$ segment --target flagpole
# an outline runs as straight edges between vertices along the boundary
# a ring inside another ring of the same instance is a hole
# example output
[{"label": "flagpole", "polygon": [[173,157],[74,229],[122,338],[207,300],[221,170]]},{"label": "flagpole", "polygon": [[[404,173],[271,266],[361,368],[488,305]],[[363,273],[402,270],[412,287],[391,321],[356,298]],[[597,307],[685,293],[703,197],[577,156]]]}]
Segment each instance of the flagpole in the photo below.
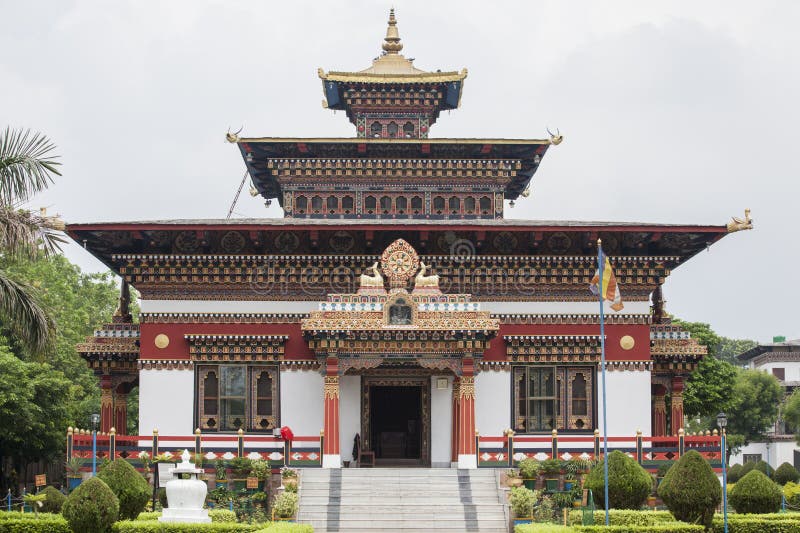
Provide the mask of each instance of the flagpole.
[{"label": "flagpole", "polygon": [[598,294],[600,309],[601,362],[602,388],[603,441],[604,479],[604,496],[605,518],[605,525],[609,527],[609,506],[608,473],[608,453],[607,430],[606,388],[606,369],[605,346],[604,321],[604,297],[602,289],[603,285],[604,267],[605,262],[602,257],[601,239],[597,239],[598,251],[598,263],[599,267]]}]

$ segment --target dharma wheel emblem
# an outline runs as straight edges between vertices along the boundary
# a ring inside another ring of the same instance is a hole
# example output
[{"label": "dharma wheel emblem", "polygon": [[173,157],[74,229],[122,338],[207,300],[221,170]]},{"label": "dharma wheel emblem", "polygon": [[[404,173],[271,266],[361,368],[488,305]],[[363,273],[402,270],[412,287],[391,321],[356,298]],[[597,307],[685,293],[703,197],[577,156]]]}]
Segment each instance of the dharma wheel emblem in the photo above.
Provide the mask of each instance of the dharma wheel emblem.
[{"label": "dharma wheel emblem", "polygon": [[418,271],[420,264],[419,256],[411,245],[402,239],[398,239],[391,244],[383,253],[381,257],[381,268],[384,274],[389,280],[390,284],[390,288],[397,289],[406,287],[410,278]]}]

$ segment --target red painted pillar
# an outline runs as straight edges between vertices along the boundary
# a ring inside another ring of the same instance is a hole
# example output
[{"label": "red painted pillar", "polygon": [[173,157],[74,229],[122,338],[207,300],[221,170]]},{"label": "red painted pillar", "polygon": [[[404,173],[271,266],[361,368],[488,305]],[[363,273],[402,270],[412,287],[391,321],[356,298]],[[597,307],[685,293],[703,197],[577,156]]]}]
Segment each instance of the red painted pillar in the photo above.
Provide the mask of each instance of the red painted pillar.
[{"label": "red painted pillar", "polygon": [[683,395],[684,385],[684,378],[679,376],[672,377],[671,408],[671,416],[670,420],[671,426],[671,433],[674,435],[678,435],[679,430],[683,429],[684,421]]},{"label": "red painted pillar", "polygon": [[452,398],[452,419],[451,442],[451,461],[454,463],[458,461],[458,446],[459,424],[459,397],[460,379],[456,376],[453,381]]},{"label": "red painted pillar", "polygon": [[667,436],[667,418],[665,397],[667,392],[666,388],[662,385],[653,385],[653,392],[652,417],[652,436]]},{"label": "red painted pillar", "polygon": [[477,468],[477,463],[475,437],[475,396],[474,373],[471,359],[463,361],[463,373],[461,377],[458,396],[458,468]]},{"label": "red painted pillar", "polygon": [[324,377],[324,433],[322,467],[327,468],[341,468],[341,461],[339,435],[339,403],[340,391],[338,371],[338,358],[334,356],[329,356],[326,361],[326,373]]},{"label": "red painted pillar", "polygon": [[129,388],[128,384],[122,384],[116,388],[114,396],[114,427],[116,430],[117,435],[125,435],[127,432],[127,397],[129,392]]},{"label": "red painted pillar", "polygon": [[103,375],[100,380],[101,390],[101,401],[100,414],[101,418],[99,432],[108,433],[114,424],[113,399],[112,379],[110,375]]}]

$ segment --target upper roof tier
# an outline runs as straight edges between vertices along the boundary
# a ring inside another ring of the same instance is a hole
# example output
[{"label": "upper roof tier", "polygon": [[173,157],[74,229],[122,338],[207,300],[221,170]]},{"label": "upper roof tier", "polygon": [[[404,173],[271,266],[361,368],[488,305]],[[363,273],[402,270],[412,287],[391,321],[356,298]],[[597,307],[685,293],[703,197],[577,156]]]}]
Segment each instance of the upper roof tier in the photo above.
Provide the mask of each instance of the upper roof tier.
[{"label": "upper roof tier", "polygon": [[427,138],[429,128],[436,120],[441,110],[455,109],[459,106],[463,82],[467,75],[467,70],[444,72],[428,72],[415,67],[412,60],[398,53],[403,49],[393,8],[390,13],[382,54],[373,60],[372,67],[356,72],[325,71],[321,68],[317,71],[323,83],[324,96],[323,107],[336,110],[345,110],[350,121],[356,126],[358,137],[399,138]]}]

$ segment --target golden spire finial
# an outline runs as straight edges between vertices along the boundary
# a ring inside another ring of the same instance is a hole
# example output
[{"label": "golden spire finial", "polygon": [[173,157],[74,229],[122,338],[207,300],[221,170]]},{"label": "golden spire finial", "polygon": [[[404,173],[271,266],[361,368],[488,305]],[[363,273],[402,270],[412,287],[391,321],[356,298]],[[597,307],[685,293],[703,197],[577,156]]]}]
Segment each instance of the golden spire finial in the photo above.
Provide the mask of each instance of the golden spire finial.
[{"label": "golden spire finial", "polygon": [[394,8],[391,8],[389,16],[388,25],[386,33],[385,41],[382,46],[383,50],[388,54],[396,54],[402,50],[403,46],[400,40],[399,32],[397,28],[397,23],[394,12]]}]

